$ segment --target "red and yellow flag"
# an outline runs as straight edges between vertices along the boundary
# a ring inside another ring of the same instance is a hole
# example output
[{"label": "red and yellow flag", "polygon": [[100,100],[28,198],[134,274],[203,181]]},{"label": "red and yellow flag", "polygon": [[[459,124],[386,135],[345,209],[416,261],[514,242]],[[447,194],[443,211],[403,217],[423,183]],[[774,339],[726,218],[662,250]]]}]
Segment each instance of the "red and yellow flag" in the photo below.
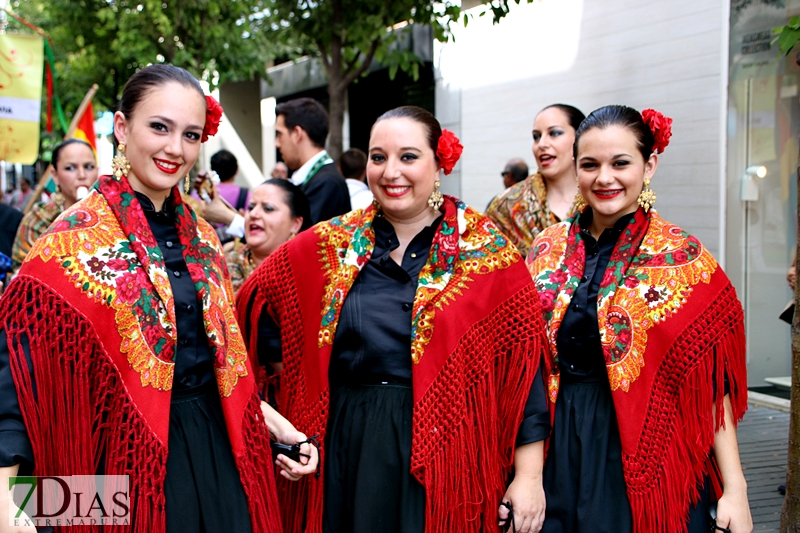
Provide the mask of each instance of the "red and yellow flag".
[{"label": "red and yellow flag", "polygon": [[94,127],[94,115],[91,100],[81,118],[80,119],[72,137],[83,140],[90,144],[96,153],[96,137]]}]

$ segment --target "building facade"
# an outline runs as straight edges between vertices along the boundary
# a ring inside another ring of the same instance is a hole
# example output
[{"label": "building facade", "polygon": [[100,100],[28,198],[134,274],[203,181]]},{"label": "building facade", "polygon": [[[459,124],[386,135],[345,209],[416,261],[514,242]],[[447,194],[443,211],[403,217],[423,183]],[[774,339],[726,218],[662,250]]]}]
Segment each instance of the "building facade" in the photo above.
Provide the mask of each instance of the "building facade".
[{"label": "building facade", "polygon": [[[764,385],[764,378],[790,375],[790,327],[777,319],[792,295],[785,279],[797,238],[797,169],[800,132],[800,69],[791,58],[780,58],[770,31],[800,12],[800,0],[672,0],[536,0],[511,6],[510,14],[497,25],[477,14],[483,9],[479,0],[464,0],[464,9],[472,18],[467,27],[455,27],[455,42],[431,44],[429,30],[413,27],[404,43],[426,61],[420,80],[388,79],[385,69],[373,64],[370,75],[351,87],[344,133],[345,145],[366,149],[371,122],[382,112],[397,105],[413,103],[434,110],[441,123],[460,137],[466,150],[452,174],[443,178],[443,189],[481,210],[503,188],[499,172],[511,157],[523,157],[533,170],[536,166],[531,151],[531,129],[536,112],[551,103],[568,103],[588,112],[606,104],[625,104],[638,109],[655,108],[674,119],[672,142],[662,157],[652,185],[658,196],[656,208],[662,216],[697,236],[724,266],[734,284],[746,310],[750,386]],[[315,60],[303,60],[270,70],[270,83],[247,87],[251,103],[260,98],[260,167],[268,176],[277,156],[274,146],[274,107],[280,100],[310,95],[326,103],[325,77]],[[764,178],[745,177],[746,168],[763,165],[768,171]],[[244,111],[231,122],[255,120]],[[245,102],[240,93],[228,101]]]}]

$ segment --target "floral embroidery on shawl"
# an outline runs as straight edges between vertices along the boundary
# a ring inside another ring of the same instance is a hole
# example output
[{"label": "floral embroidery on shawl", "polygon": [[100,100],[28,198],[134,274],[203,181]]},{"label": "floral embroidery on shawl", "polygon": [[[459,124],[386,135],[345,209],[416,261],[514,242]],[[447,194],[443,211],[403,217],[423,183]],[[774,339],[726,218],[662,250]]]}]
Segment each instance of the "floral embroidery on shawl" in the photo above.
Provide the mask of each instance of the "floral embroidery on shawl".
[{"label": "floral embroidery on shawl", "polygon": [[[121,351],[140,376],[142,385],[170,391],[174,372],[175,343],[177,338],[174,301],[163,257],[136,198],[128,183],[103,176],[88,197],[65,212],[32,248],[30,257],[39,257],[45,262],[56,259],[64,273],[85,295],[115,310],[115,322],[122,340]],[[180,239],[188,269],[203,307],[203,316],[220,392],[224,396],[229,396],[239,378],[246,375],[246,351],[231,306],[222,306],[221,301],[233,302],[233,294],[229,283],[224,282],[220,274],[226,268],[212,228],[206,222],[198,223],[194,213],[180,200],[175,207]]]},{"label": "floral embroidery on shawl", "polygon": [[[696,239],[676,226],[661,219],[653,209],[648,216],[640,209],[618,239],[601,283],[598,298],[598,320],[601,340],[612,392],[620,389],[627,392],[645,364],[644,355],[647,344],[647,332],[655,325],[678,313],[691,295],[694,284],[709,283],[718,264]],[[585,263],[585,252],[576,217],[547,229],[537,239],[528,262],[540,295],[541,306],[547,322],[548,339],[554,360],[558,362],[557,332],[582,276]],[[559,386],[558,365],[554,366],[547,385],[551,402],[556,401]]]},{"label": "floral embroidery on shawl", "polygon": [[[412,313],[412,361],[418,364],[433,333],[433,321],[436,311],[453,301],[467,288],[471,273],[487,273],[507,267],[519,260],[519,256],[496,227],[462,202],[446,195],[444,206],[444,217],[433,241],[427,263],[420,272]],[[372,223],[376,212],[373,206],[332,219],[328,224],[317,225],[314,230],[320,235],[320,260],[330,274],[326,284],[319,338],[319,348],[331,344],[344,300],[359,272],[371,257],[375,238]]]}]

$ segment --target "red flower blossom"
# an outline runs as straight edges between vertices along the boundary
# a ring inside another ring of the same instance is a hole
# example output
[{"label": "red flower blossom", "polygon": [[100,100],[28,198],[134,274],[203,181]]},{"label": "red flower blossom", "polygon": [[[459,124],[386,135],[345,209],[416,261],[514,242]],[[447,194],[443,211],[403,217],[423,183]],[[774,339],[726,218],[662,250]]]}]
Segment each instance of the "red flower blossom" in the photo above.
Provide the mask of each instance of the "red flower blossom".
[{"label": "red flower blossom", "polygon": [[554,283],[560,286],[566,282],[568,278],[568,274],[563,270],[560,269],[555,271],[549,276],[549,280]]},{"label": "red flower blossom", "polygon": [[203,130],[201,142],[206,142],[209,137],[213,136],[217,133],[223,111],[222,106],[212,96],[206,95],[207,108],[205,125]]},{"label": "red flower blossom", "polygon": [[111,269],[115,271],[125,271],[129,269],[129,263],[127,260],[118,258],[116,259],[112,259],[106,262],[106,266]]},{"label": "red flower blossom", "polygon": [[437,145],[436,156],[440,163],[442,169],[445,175],[449,175],[455,165],[458,161],[463,151],[463,146],[455,135],[447,129],[443,129]]},{"label": "red flower blossom", "polygon": [[628,288],[632,289],[637,287],[639,283],[639,280],[634,276],[627,276],[624,281],[624,285]]},{"label": "red flower blossom", "polygon": [[653,151],[657,153],[663,153],[664,149],[668,146],[672,133],[671,131],[672,119],[653,109],[646,109],[642,111],[642,117],[644,122],[651,130],[655,139]]},{"label": "red flower blossom", "polygon": [[95,273],[101,271],[105,264],[104,262],[95,257],[91,257],[87,262],[87,266],[89,266],[90,270]]},{"label": "red flower blossom", "polygon": [[544,313],[549,313],[554,310],[555,304],[556,295],[555,291],[550,290],[540,293],[540,304],[541,308]]},{"label": "red flower blossom", "polygon": [[127,273],[116,280],[117,295],[123,303],[133,303],[138,300],[141,295],[142,289],[146,287],[147,281],[147,277],[143,270],[137,269],[136,271]]},{"label": "red flower blossom", "polygon": [[202,264],[195,262],[188,262],[187,264],[188,270],[190,274],[191,279],[196,282],[199,281],[206,281],[207,277],[204,270]]},{"label": "red flower blossom", "polygon": [[457,237],[454,232],[452,235],[444,236],[439,240],[439,244],[442,251],[448,255],[453,255],[458,252],[458,241]]},{"label": "red flower blossom", "polygon": [[631,342],[631,333],[629,329],[624,329],[618,332],[617,339],[622,345],[629,346]]},{"label": "red flower blossom", "polygon": [[688,256],[685,251],[678,250],[672,254],[673,258],[676,263],[684,263],[688,261]]}]

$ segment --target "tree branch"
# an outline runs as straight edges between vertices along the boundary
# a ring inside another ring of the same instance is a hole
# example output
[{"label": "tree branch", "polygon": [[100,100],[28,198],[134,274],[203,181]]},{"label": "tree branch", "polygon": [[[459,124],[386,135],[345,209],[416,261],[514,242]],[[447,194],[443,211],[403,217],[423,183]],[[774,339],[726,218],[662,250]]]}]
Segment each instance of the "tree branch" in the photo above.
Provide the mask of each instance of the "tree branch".
[{"label": "tree branch", "polygon": [[374,40],[362,63],[354,70],[344,75],[341,81],[342,85],[342,88],[346,88],[354,80],[364,72],[369,66],[376,52],[379,45],[380,40]]},{"label": "tree branch", "polygon": [[332,68],[331,61],[327,54],[327,52],[322,41],[317,38],[316,43],[319,50],[322,62],[328,76],[329,82],[331,78]]}]

